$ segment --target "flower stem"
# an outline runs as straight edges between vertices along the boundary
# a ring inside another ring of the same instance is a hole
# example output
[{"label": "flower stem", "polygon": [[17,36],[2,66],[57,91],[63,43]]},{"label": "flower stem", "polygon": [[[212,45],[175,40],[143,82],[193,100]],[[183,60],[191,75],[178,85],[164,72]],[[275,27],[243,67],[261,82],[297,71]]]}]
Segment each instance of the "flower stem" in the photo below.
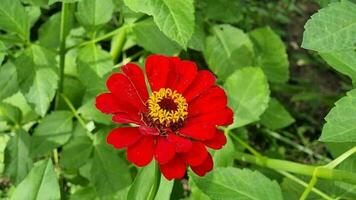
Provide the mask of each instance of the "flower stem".
[{"label": "flower stem", "polygon": [[60,94],[63,99],[69,108],[72,112],[75,117],[78,121],[79,123],[86,131],[87,136],[91,139],[94,140],[94,137],[89,130],[88,130],[85,122],[78,113],[77,111],[70,100],[69,100],[67,96],[63,94]]},{"label": "flower stem", "polygon": [[154,200],[156,196],[160,185],[161,175],[159,167],[159,165],[156,161],[155,166],[155,179],[154,183],[152,187],[152,189],[148,198],[148,200]]},{"label": "flower stem", "polygon": [[74,48],[78,48],[92,43],[96,43],[109,38],[117,34],[122,31],[125,31],[126,28],[128,28],[128,24],[127,26],[122,26],[102,36],[98,37],[93,40],[85,41],[81,43],[71,46],[66,49],[66,51],[68,51]]},{"label": "flower stem", "polygon": [[59,104],[60,96],[59,94],[63,92],[64,72],[65,65],[66,45],[66,34],[69,22],[68,13],[69,15],[70,4],[68,3],[62,3],[61,18],[60,26],[59,51],[59,82],[58,89],[55,102],[55,108],[57,108]]},{"label": "flower stem", "polygon": [[[308,184],[304,182],[304,181],[293,175],[287,172],[279,170],[276,170],[276,172],[277,172],[288,178],[293,181],[307,188],[308,186]],[[311,191],[323,198],[327,200],[331,200],[334,199],[323,192],[318,189],[314,187],[310,189],[312,190]]]},{"label": "flower stem", "polygon": [[353,173],[341,170],[334,169],[330,169],[323,166],[314,166],[302,164],[284,160],[273,159],[263,156],[265,158],[262,160],[255,156],[246,153],[236,152],[235,158],[238,160],[254,164],[276,170],[281,170],[298,174],[304,175],[313,176],[314,172],[316,177],[319,178],[329,179],[339,181],[345,182],[353,184],[356,184],[356,173]]},{"label": "flower stem", "polygon": [[112,57],[114,61],[114,63],[117,63],[119,59],[121,53],[126,40],[126,29],[122,29],[112,40],[112,43],[110,52]]}]

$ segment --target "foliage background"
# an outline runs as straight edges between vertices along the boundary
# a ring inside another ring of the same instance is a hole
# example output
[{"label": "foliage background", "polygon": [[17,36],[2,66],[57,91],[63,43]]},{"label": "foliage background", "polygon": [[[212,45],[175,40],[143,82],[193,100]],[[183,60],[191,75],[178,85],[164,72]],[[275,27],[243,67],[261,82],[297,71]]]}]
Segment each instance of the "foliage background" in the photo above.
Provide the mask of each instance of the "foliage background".
[{"label": "foliage background", "polygon": [[[355,150],[356,138],[356,91],[352,90],[356,79],[356,6],[354,1],[321,0],[317,1],[281,0],[277,1],[255,0],[98,0],[0,0],[0,143],[1,199],[147,199],[155,180],[153,164],[141,169],[135,167],[126,161],[124,152],[115,150],[105,143],[106,134],[114,126],[109,117],[98,112],[93,103],[96,95],[104,91],[106,77],[120,66],[130,61],[143,63],[148,54],[174,55],[197,62],[200,69],[209,69],[217,75],[219,83],[228,93],[230,106],[235,110],[235,123],[225,130],[229,143],[220,151],[214,153],[215,170],[202,179],[189,173],[185,180],[167,181],[162,177],[156,199],[300,199],[356,199],[356,185],[332,180],[320,180],[314,185],[307,187],[310,177],[299,175],[294,176],[286,172],[259,166],[244,160],[247,152],[257,155],[315,165],[324,165],[349,149]],[[356,156],[347,155],[337,168],[356,173]],[[309,195],[304,189],[313,188]]]}]

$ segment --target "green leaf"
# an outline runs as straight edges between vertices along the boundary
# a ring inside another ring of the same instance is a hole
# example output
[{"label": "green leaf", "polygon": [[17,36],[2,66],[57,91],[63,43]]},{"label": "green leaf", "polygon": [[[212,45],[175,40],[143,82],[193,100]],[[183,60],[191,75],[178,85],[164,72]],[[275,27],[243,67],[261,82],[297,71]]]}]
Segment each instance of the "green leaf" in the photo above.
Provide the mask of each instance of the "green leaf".
[{"label": "green leaf", "polygon": [[96,199],[96,197],[95,188],[91,187],[83,187],[85,188],[81,188],[77,190],[70,196],[69,200],[81,200],[85,199],[88,200],[92,200]]},{"label": "green leaf", "polygon": [[17,58],[14,63],[16,67],[17,71],[17,75],[18,81],[21,91],[24,95],[29,103],[33,106],[36,112],[42,116],[45,115],[53,98],[54,98],[56,89],[58,84],[58,76],[56,72],[57,68],[56,67],[55,55],[51,52],[47,50],[42,47],[36,45],[32,45],[31,48]]},{"label": "green leaf", "polygon": [[92,28],[107,23],[112,17],[112,16],[114,9],[114,5],[112,0],[83,0],[79,2],[77,6],[78,6],[76,16],[80,24],[84,26],[85,27]]},{"label": "green leaf", "polygon": [[7,48],[4,43],[0,40],[0,67],[2,63],[3,62],[6,55],[7,55],[7,51],[6,53]]},{"label": "green leaf", "polygon": [[268,128],[272,130],[275,130],[287,127],[295,121],[294,119],[286,109],[277,99],[273,98],[271,99],[270,99],[268,107],[265,111],[261,116],[261,118],[260,123]]},{"label": "green leaf", "polygon": [[12,196],[11,200],[53,200],[60,200],[60,191],[58,182],[52,163],[51,159],[46,159],[48,160],[39,161],[32,169],[28,175],[18,186]]},{"label": "green leaf", "polygon": [[86,163],[90,157],[92,153],[93,149],[93,143],[91,139],[86,136],[82,136],[74,138],[68,143],[69,144],[64,145],[61,154],[60,164],[62,165],[64,169],[77,169]]},{"label": "green leaf", "polygon": [[186,48],[188,42],[193,34],[195,21],[194,20],[194,5],[192,0],[182,0],[178,1],[174,0],[150,0],[146,1],[136,0],[124,0],[125,4],[131,9],[136,12],[142,12],[153,16],[155,22],[161,31],[166,35],[173,40],[177,42],[184,48]]},{"label": "green leaf", "polygon": [[0,102],[0,121],[5,121],[10,123],[14,125],[19,125],[21,122],[22,118],[22,114],[20,109],[10,104],[2,102]]},{"label": "green leaf", "polygon": [[206,2],[206,6],[201,9],[205,12],[204,13],[208,19],[215,20],[220,22],[231,23],[236,23],[240,21],[243,18],[242,5],[240,5],[240,1],[222,0],[207,0]]},{"label": "green leaf", "polygon": [[349,1],[341,1],[341,2],[329,4],[329,6],[318,11],[320,12],[313,15],[310,20],[306,23],[302,46],[304,48],[313,50],[321,52],[331,52],[345,50],[354,50],[356,46],[356,4]]},{"label": "green leaf", "polygon": [[35,6],[29,6],[25,7],[25,9],[29,18],[28,17],[29,22],[29,26],[32,27],[36,22],[39,18],[41,14],[41,11],[39,7]]},{"label": "green leaf", "polygon": [[94,97],[100,92],[105,91],[105,75],[112,71],[113,67],[113,61],[111,56],[108,52],[103,50],[94,44],[91,44],[79,50],[77,60],[77,68],[79,79],[83,84],[83,85],[87,87],[87,92],[90,97]]},{"label": "green leaf", "polygon": [[35,129],[34,133],[32,137],[31,151],[31,155],[34,157],[45,155],[55,148],[66,143],[71,136],[72,128],[73,130],[73,124],[72,120],[73,116],[71,112],[67,111],[55,111],[45,116],[42,121]]},{"label": "green leaf", "polygon": [[240,169],[229,167],[227,168],[220,168],[216,169],[207,175],[203,177],[199,177],[195,175],[192,175],[193,180],[199,189],[209,196],[212,200],[231,199],[239,199],[270,200],[283,200],[281,190],[277,182],[270,180],[260,173],[256,171],[252,171],[247,169]]},{"label": "green leaf", "polygon": [[196,23],[195,27],[194,32],[190,40],[189,39],[188,47],[195,50],[200,51],[202,52],[205,48],[205,42],[206,36],[204,28],[205,28],[204,25],[205,25],[203,19],[200,18],[202,17],[196,16]]},{"label": "green leaf", "polygon": [[78,113],[86,119],[90,121],[92,120],[96,122],[108,125],[112,124],[111,116],[102,113],[97,109],[95,107],[95,98],[90,100],[89,100],[85,103],[78,109]]},{"label": "green leaf", "polygon": [[12,182],[16,185],[20,183],[26,176],[32,167],[33,163],[29,155],[30,151],[30,146],[31,138],[29,134],[25,131],[21,129],[16,131],[15,136],[11,137],[7,145],[5,152],[5,172],[10,178]]},{"label": "green leaf", "polygon": [[356,52],[351,50],[352,51],[344,51],[328,53],[320,53],[320,54],[325,61],[332,67],[339,72],[350,77],[355,83],[356,79]]},{"label": "green leaf", "polygon": [[141,168],[130,188],[127,196],[127,200],[146,200],[149,195],[150,192],[155,180],[155,162],[151,162],[151,163],[143,168]]},{"label": "green leaf", "polygon": [[163,175],[161,175],[160,184],[159,183],[159,188],[155,197],[155,200],[159,200],[170,199],[170,198],[172,191],[174,183],[174,181],[170,181],[166,179],[165,179]]},{"label": "green leaf", "polygon": [[228,77],[224,85],[227,92],[229,105],[230,105],[234,112],[234,123],[229,128],[235,128],[240,127],[253,122],[258,121],[260,116],[265,110],[268,106],[270,92],[267,80],[261,68],[255,67],[247,67],[235,71],[232,75]]},{"label": "green leaf", "polygon": [[254,45],[255,50],[257,58],[257,65],[261,67],[265,73],[267,77],[270,82],[282,83],[287,81],[289,78],[289,66],[288,59],[285,46],[283,42],[277,34],[269,27],[262,28],[256,29],[249,33],[249,34]]},{"label": "green leaf", "polygon": [[346,96],[342,98],[335,103],[335,107],[331,109],[331,110],[328,114],[325,119],[326,123],[323,128],[322,133],[319,140],[323,142],[356,142],[356,114],[355,116],[356,108],[356,89],[355,89],[348,92]]},{"label": "green leaf", "polygon": [[234,155],[236,152],[233,142],[230,136],[228,135],[226,135],[227,141],[226,145],[223,148],[216,151],[214,151],[213,158],[214,163],[214,167],[225,167],[232,166],[233,164],[234,159]]},{"label": "green leaf", "polygon": [[253,56],[253,50],[252,43],[247,35],[241,30],[230,25],[217,25],[212,28],[213,35],[207,37],[206,42],[204,53],[204,57],[210,69],[217,75],[220,80],[224,80],[229,75],[239,68],[249,66],[252,64]]},{"label": "green leaf", "polygon": [[158,54],[173,55],[178,54],[181,49],[179,45],[168,38],[161,32],[151,19],[149,19],[134,24],[132,29],[132,33],[134,37],[135,42],[140,46],[153,53]]},{"label": "green leaf", "polygon": [[94,151],[94,156],[91,171],[92,180],[95,187],[98,195],[103,196],[114,194],[127,186],[131,183],[131,178],[128,167],[124,161],[106,145],[99,145],[101,144],[95,146]]},{"label": "green leaf", "polygon": [[39,36],[39,43],[43,46],[49,48],[56,48],[59,46],[60,30],[61,13],[57,13],[53,15],[39,28],[38,32]]},{"label": "green leaf", "polygon": [[1,87],[0,94],[0,100],[2,100],[12,95],[18,91],[19,90],[17,80],[17,74],[15,66],[10,62],[7,62],[5,65],[1,66],[0,67],[0,89]]},{"label": "green leaf", "polygon": [[0,29],[10,32],[17,33],[23,40],[27,40],[29,36],[29,23],[27,13],[26,13],[24,8],[21,4],[19,0],[1,0],[0,9]]}]

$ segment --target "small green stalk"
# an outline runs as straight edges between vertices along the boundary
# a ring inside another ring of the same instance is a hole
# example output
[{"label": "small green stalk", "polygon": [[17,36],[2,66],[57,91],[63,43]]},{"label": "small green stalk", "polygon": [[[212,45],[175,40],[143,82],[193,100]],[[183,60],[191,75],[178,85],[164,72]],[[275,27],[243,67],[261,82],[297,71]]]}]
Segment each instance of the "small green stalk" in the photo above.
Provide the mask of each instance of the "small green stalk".
[{"label": "small green stalk", "polygon": [[304,175],[313,176],[314,172],[317,178],[321,178],[339,181],[345,182],[353,184],[356,184],[356,174],[349,172],[341,170],[334,169],[330,169],[322,166],[314,166],[302,164],[284,160],[273,159],[266,157],[262,160],[259,158],[245,153],[237,152],[235,158],[241,161],[254,164],[276,170],[281,170],[298,174]]},{"label": "small green stalk", "polygon": [[123,29],[113,38],[112,43],[110,53],[114,61],[114,63],[117,63],[121,53],[126,40],[126,29]]},{"label": "small green stalk", "polygon": [[161,177],[161,173],[159,167],[159,165],[156,161],[155,166],[155,179],[154,183],[152,187],[152,189],[148,198],[148,200],[154,200],[157,194],[160,184]]}]

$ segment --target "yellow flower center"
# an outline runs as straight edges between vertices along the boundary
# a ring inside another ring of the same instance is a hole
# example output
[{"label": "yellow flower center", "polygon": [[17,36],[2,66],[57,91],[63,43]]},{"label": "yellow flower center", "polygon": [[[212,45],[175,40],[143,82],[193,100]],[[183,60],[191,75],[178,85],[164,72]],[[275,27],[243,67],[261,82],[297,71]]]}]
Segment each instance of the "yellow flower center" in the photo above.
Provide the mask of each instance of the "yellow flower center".
[{"label": "yellow flower center", "polygon": [[152,93],[148,100],[149,116],[152,120],[168,127],[173,124],[183,120],[187,117],[188,113],[188,105],[185,98],[179,93],[168,88],[161,88],[160,90]]}]

